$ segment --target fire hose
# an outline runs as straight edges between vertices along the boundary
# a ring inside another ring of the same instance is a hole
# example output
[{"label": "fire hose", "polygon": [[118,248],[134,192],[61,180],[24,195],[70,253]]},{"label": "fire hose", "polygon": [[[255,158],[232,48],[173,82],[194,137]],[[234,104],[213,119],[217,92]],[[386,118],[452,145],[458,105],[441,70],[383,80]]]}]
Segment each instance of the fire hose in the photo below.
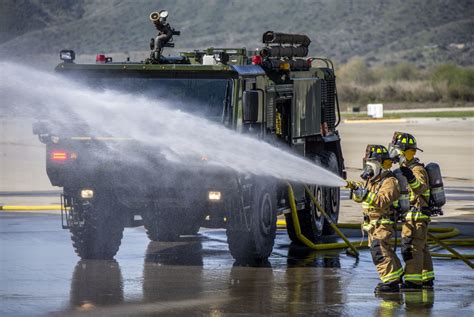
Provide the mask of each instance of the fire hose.
[{"label": "fire hose", "polygon": [[[302,234],[298,216],[294,194],[292,186],[288,183],[288,193],[291,210],[291,214],[294,226],[296,237],[306,246],[312,249],[317,250],[343,249],[348,248],[348,254],[357,257],[359,254],[356,248],[368,248],[368,241],[361,242],[357,247],[352,244],[338,228],[355,229],[360,229],[360,224],[342,223],[336,225],[320,205],[315,197],[305,184],[305,191],[315,206],[330,224],[335,231],[344,241],[339,243],[330,243],[316,244],[311,241]],[[449,251],[452,254],[435,253],[431,253],[432,256],[455,259],[460,259],[469,266],[474,269],[474,265],[467,259],[474,259],[474,254],[460,254],[448,245],[474,246],[474,239],[462,239],[442,241],[440,239],[449,239],[457,236],[461,233],[457,228],[449,227],[438,227],[436,228],[430,227],[428,235],[429,239],[428,244],[436,244]],[[278,228],[286,227],[286,221],[282,219],[277,221]],[[390,243],[398,244],[399,240],[392,239]],[[397,230],[401,230],[401,225],[397,225]],[[439,233],[435,235],[431,233]]]}]

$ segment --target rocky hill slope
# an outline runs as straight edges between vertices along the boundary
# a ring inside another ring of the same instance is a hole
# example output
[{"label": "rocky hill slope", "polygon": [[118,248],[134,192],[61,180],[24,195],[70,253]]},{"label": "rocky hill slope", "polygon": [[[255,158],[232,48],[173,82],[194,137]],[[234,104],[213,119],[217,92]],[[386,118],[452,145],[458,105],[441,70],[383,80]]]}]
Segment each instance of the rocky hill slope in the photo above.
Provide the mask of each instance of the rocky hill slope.
[{"label": "rocky hill slope", "polygon": [[172,0],[150,1],[112,0],[103,1],[83,0],[4,0],[0,2],[0,55],[35,56],[43,54],[56,54],[60,49],[71,48],[80,54],[94,54],[98,52],[125,53],[148,50],[148,40],[155,35],[155,29],[148,19],[149,12],[165,8],[170,12],[169,23],[183,34],[175,39],[177,48],[190,49],[222,46],[255,48],[261,45],[261,34],[267,30],[308,34],[312,40],[311,51],[312,55],[327,56],[343,63],[353,56],[360,56],[371,64],[390,63],[405,60],[421,65],[427,65],[450,61],[463,65],[474,65],[474,6],[472,0],[393,0],[389,1],[375,0],[301,0],[297,1],[277,0],[242,1],[199,0]]}]

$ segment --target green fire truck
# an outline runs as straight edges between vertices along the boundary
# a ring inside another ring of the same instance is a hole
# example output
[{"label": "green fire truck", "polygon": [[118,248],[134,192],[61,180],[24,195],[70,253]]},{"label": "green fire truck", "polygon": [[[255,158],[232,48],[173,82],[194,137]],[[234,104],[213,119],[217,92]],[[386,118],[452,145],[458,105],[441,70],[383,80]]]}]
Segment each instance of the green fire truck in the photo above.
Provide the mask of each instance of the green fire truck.
[{"label": "green fire truck", "polygon": [[[252,175],[242,175],[232,171],[201,168],[197,169],[172,164],[155,152],[151,153],[138,141],[110,136],[97,135],[91,127],[72,119],[66,123],[46,119],[34,123],[33,131],[46,146],[47,173],[52,185],[62,187],[62,227],[70,230],[76,254],[85,259],[109,259],[114,257],[120,246],[124,228],[144,225],[149,238],[154,241],[175,241],[186,235],[195,235],[200,227],[225,228],[231,255],[238,260],[266,260],[271,254],[275,240],[277,216],[285,214],[290,240],[298,243],[292,221],[286,181]],[[160,33],[150,42],[151,56],[140,62],[127,61],[117,62],[104,55],[97,55],[95,64],[76,64],[74,51],[64,50],[59,53],[62,61],[56,68],[57,73],[72,78],[81,78],[96,89],[109,88],[132,94],[144,95],[150,98],[186,97],[195,107],[183,110],[203,116],[239,133],[260,139],[310,160],[343,177],[345,172],[339,134],[337,129],[340,119],[333,63],[329,59],[308,57],[309,38],[305,35],[265,32],[262,37],[263,47],[255,52],[241,48],[211,48],[182,53],[178,56],[166,57],[162,55],[163,48],[173,46],[173,35],[180,35],[166,21],[167,12],[161,11],[149,15]],[[302,234],[315,243],[324,234],[333,234],[331,227],[306,195],[302,184],[292,184]],[[340,196],[339,188],[334,188],[311,185],[310,188],[335,223],[338,219]],[[135,153],[142,157],[148,157],[147,164],[129,160],[126,155],[116,154],[118,148],[121,153]],[[109,153],[113,143],[115,153]]]}]

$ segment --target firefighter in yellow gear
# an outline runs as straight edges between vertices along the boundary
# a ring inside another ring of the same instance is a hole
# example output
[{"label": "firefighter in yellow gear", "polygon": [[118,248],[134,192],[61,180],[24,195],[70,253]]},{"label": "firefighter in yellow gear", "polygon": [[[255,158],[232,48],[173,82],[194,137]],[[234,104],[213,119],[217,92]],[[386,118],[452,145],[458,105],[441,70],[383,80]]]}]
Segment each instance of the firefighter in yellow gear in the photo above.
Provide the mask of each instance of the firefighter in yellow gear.
[{"label": "firefighter in yellow gear", "polygon": [[430,187],[428,175],[423,165],[415,155],[417,150],[423,151],[417,147],[416,139],[411,134],[400,132],[395,132],[393,137],[392,142],[389,146],[391,158],[399,162],[402,173],[408,180],[410,192],[410,210],[405,216],[405,221],[402,227],[401,250],[402,257],[405,262],[404,279],[402,286],[402,290],[420,290],[423,288],[429,289],[433,288],[434,272],[432,258],[430,254],[427,242],[428,225],[430,221],[431,214],[429,209]]},{"label": "firefighter in yellow gear", "polygon": [[394,251],[394,247],[391,239],[395,234],[394,207],[397,203],[400,193],[398,182],[394,175],[390,170],[392,163],[387,148],[381,145],[368,145],[364,159],[364,171],[360,177],[366,181],[365,186],[361,183],[352,190],[351,196],[353,200],[362,204],[364,219],[363,230],[368,231],[368,240],[373,261],[375,265],[382,283],[379,283],[375,289],[375,293],[392,292],[398,292],[403,269],[399,260]]}]

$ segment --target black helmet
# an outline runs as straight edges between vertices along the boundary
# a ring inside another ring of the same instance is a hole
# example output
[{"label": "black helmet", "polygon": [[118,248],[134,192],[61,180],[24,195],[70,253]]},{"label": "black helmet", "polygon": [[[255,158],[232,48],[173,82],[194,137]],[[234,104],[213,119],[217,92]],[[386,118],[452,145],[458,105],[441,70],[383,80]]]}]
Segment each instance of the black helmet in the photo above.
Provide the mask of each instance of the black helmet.
[{"label": "black helmet", "polygon": [[364,158],[364,162],[368,161],[369,160],[375,160],[382,164],[385,160],[390,160],[390,156],[386,147],[382,145],[371,145],[369,144],[366,149],[366,153]]},{"label": "black helmet", "polygon": [[378,177],[383,169],[383,165],[385,160],[389,160],[391,164],[391,159],[389,154],[387,148],[381,145],[372,145],[368,144],[365,155],[363,159],[363,164],[364,170],[360,177],[366,180],[371,179],[375,177]]},{"label": "black helmet", "polygon": [[395,132],[393,136],[391,145],[395,146],[399,148],[403,151],[405,151],[409,149],[419,150],[423,152],[422,150],[417,147],[417,145],[416,140],[414,136],[408,133],[400,132]]}]

